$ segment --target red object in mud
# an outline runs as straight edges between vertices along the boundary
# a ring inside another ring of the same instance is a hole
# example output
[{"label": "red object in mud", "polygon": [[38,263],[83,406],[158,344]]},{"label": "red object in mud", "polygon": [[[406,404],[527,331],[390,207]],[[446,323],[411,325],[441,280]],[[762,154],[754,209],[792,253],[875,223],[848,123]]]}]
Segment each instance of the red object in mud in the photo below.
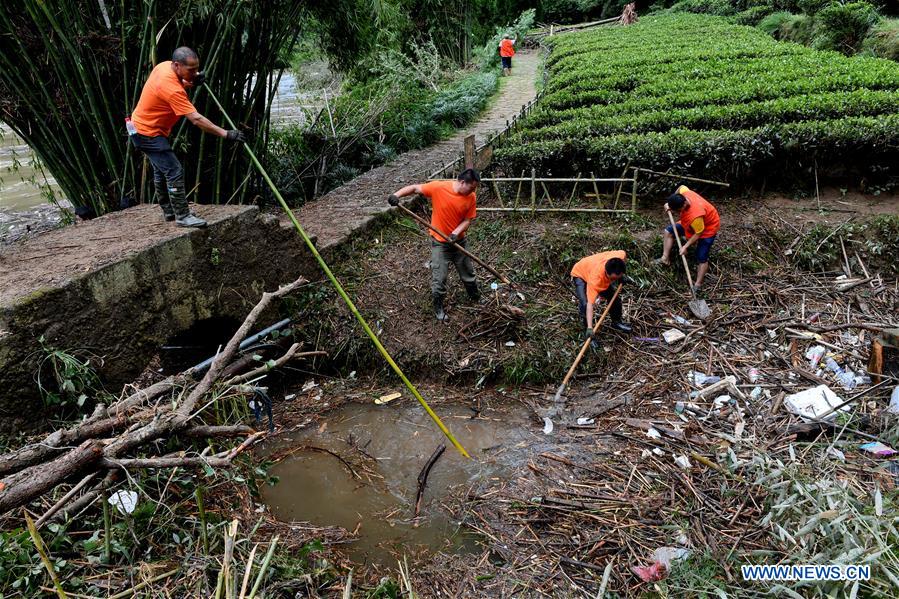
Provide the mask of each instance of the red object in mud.
[{"label": "red object in mud", "polygon": [[632,571],[644,582],[652,582],[661,580],[667,577],[668,571],[664,563],[656,562],[649,566],[636,566],[632,567]]}]

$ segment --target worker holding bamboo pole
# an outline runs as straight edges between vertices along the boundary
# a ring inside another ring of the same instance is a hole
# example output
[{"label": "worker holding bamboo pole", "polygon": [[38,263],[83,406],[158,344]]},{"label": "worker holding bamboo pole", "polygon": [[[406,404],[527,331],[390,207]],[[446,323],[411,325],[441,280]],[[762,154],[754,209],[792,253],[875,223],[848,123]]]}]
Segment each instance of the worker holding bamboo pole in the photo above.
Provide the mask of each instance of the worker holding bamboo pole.
[{"label": "worker holding bamboo pole", "polygon": [[[579,305],[579,314],[585,326],[585,338],[592,338],[594,309],[600,298],[611,301],[614,296],[617,286],[625,277],[627,256],[624,250],[615,250],[598,253],[584,258],[575,264],[571,271],[571,280]],[[620,297],[615,297],[609,312],[612,328],[622,332],[629,332],[633,329],[630,324],[622,321],[623,311]]]},{"label": "worker holding bamboo pole", "polygon": [[474,169],[469,168],[462,171],[456,180],[438,180],[405,186],[390,196],[387,202],[392,206],[399,206],[399,199],[417,193],[431,200],[432,206],[431,227],[446,235],[442,236],[433,230],[429,231],[431,238],[431,286],[433,310],[437,321],[448,320],[444,308],[444,300],[447,290],[446,283],[450,262],[454,265],[472,302],[480,301],[480,291],[477,284],[471,259],[456,247],[467,248],[466,233],[476,215],[476,190],[480,182],[479,173]]},{"label": "worker holding bamboo pole", "polygon": [[[680,185],[676,192],[667,198],[664,209],[669,212],[673,210],[679,212],[679,221],[676,225],[676,234],[687,239],[680,249],[680,255],[686,256],[689,249],[695,246],[695,259],[697,263],[697,271],[693,286],[693,292],[698,295],[709,266],[708,262],[712,246],[720,229],[720,219],[717,209],[708,201],[684,185]],[[670,256],[676,241],[674,228],[669,225],[665,228],[663,242],[663,255],[656,260],[656,264],[671,265]]]},{"label": "worker holding bamboo pole", "polygon": [[204,81],[203,73],[199,72],[199,58],[195,51],[187,47],[179,47],[173,53],[172,60],[159,63],[152,71],[143,88],[138,104],[126,122],[131,143],[148,158],[153,168],[156,195],[166,221],[175,221],[176,225],[184,227],[206,227],[206,221],[192,214],[187,204],[183,169],[168,140],[172,128],[182,116],[203,131],[232,142],[245,142],[244,134],[238,130],[226,130],[216,125],[198,112],[187,96],[186,89],[200,87]]}]

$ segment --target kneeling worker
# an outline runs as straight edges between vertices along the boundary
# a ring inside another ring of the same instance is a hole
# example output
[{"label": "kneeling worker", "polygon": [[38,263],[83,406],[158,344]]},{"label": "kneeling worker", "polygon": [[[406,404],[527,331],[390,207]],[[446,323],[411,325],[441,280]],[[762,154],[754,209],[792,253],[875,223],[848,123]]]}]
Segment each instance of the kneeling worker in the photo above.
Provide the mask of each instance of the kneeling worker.
[{"label": "kneeling worker", "polygon": [[[698,265],[693,290],[695,294],[699,292],[709,267],[708,262],[710,251],[720,227],[720,219],[717,209],[700,195],[681,184],[676,192],[667,198],[664,208],[667,211],[675,210],[679,212],[679,223],[676,224],[677,234],[686,237],[687,241],[680,250],[680,255],[686,255],[690,247],[696,246],[695,258]],[[663,244],[663,256],[655,261],[660,264],[669,265],[671,251],[675,244],[674,233],[670,224],[665,229]]]},{"label": "kneeling worker", "polygon": [[446,282],[450,262],[454,264],[470,299],[476,302],[480,297],[471,259],[456,248],[451,241],[467,250],[465,234],[476,215],[476,190],[480,181],[480,177],[477,171],[469,168],[461,172],[456,180],[437,180],[426,183],[406,186],[389,196],[388,203],[392,206],[397,206],[400,198],[417,193],[430,199],[432,204],[431,226],[447,236],[450,242],[433,231],[428,230],[431,236],[431,286],[433,307],[436,319],[442,321],[447,319],[443,304],[446,293]]},{"label": "kneeling worker", "polygon": [[[585,324],[585,339],[593,336],[593,326],[594,306],[600,297],[608,301],[612,299],[616,286],[612,284],[624,279],[626,268],[626,252],[621,250],[598,253],[584,258],[575,264],[571,271],[572,282],[579,304],[579,313]],[[612,304],[609,312],[613,329],[624,332],[629,332],[633,329],[629,324],[622,321],[622,303],[619,295]]]}]

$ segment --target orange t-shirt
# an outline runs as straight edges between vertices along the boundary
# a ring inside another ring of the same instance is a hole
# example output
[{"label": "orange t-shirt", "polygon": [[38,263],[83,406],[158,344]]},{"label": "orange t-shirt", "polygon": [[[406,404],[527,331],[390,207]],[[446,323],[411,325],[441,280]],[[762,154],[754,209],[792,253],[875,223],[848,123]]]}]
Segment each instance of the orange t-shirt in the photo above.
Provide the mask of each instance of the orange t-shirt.
[{"label": "orange t-shirt", "polygon": [[681,210],[680,219],[680,223],[683,227],[687,238],[690,238],[694,234],[691,225],[698,218],[703,218],[704,224],[704,228],[700,234],[701,239],[712,237],[716,235],[720,228],[720,219],[717,209],[710,203],[697,193],[684,186],[680,186],[677,191],[687,199],[690,203],[689,207]]},{"label": "orange t-shirt", "polygon": [[606,263],[613,258],[619,258],[626,261],[626,252],[621,250],[598,253],[584,258],[577,262],[571,270],[571,276],[583,279],[587,284],[587,299],[589,303],[595,302],[600,292],[605,291],[611,284],[611,280],[606,272]]},{"label": "orange t-shirt", "polygon": [[[476,194],[473,192],[467,195],[463,195],[454,191],[454,182],[449,180],[430,181],[421,187],[422,194],[430,199],[432,204],[432,212],[431,225],[448,236],[463,221],[467,219],[474,219],[476,215]],[[439,235],[429,230],[430,235],[437,241],[446,242]],[[458,238],[464,237],[464,231]]]},{"label": "orange t-shirt", "polygon": [[188,98],[186,91],[178,77],[172,69],[172,61],[165,61],[155,66],[144,86],[138,103],[132,114],[131,119],[139,133],[146,136],[168,136],[172,128],[181,116],[197,111]]},{"label": "orange t-shirt", "polygon": [[514,46],[514,42],[510,39],[503,39],[500,43],[500,57],[513,57],[515,54]]}]

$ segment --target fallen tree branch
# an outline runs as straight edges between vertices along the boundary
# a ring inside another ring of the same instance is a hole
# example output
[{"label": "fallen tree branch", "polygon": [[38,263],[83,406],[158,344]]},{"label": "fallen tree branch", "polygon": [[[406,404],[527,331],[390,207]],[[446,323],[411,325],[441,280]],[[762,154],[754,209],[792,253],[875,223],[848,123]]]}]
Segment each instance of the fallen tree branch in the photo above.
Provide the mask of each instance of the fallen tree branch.
[{"label": "fallen tree branch", "polygon": [[226,381],[224,384],[229,385],[241,384],[282,366],[287,362],[293,359],[311,356],[328,356],[327,352],[323,351],[316,351],[297,353],[303,344],[295,343],[288,349],[286,353],[276,360],[265,364],[251,371],[234,377]]},{"label": "fallen tree branch", "polygon": [[417,479],[418,485],[415,503],[415,517],[419,515],[423,495],[427,482],[427,480],[431,470],[436,462],[442,455],[447,447],[442,442],[432,454],[420,472]]}]

